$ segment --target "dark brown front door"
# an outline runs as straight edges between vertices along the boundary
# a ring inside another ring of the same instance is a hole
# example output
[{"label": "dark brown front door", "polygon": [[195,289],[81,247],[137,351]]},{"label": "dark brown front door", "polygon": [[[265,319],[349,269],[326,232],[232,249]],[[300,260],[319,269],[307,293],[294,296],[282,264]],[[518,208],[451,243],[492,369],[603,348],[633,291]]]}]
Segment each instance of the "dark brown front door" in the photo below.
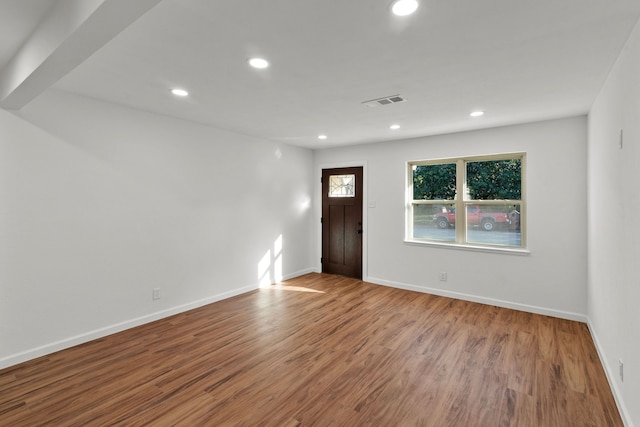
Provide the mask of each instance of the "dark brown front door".
[{"label": "dark brown front door", "polygon": [[362,279],[362,235],[363,231],[362,222],[363,209],[362,204],[362,179],[363,171],[362,167],[327,169],[322,170],[322,271],[326,273],[337,274]]}]

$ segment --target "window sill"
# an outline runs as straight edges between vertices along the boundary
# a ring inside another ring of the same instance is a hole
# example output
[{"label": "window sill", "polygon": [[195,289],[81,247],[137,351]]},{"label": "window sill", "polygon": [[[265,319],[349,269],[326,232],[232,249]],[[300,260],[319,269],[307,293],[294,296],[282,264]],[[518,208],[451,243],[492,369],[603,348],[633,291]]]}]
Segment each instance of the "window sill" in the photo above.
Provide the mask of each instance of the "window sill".
[{"label": "window sill", "polygon": [[405,240],[404,243],[413,246],[434,247],[446,249],[462,250],[479,252],[496,253],[520,256],[530,256],[530,251],[524,248],[495,247],[493,246],[483,246],[467,244],[461,244],[445,242],[422,241],[418,240]]}]

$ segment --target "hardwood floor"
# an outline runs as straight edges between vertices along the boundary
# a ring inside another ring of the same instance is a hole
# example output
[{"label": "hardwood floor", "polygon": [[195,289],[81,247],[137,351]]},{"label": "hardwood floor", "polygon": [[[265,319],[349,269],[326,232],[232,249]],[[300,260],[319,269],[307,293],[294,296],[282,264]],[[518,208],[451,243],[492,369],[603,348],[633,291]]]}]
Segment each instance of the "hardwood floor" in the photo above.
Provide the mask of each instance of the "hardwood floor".
[{"label": "hardwood floor", "polygon": [[322,274],[309,274],[267,289],[261,289],[101,339],[0,371],[0,426],[95,426],[114,425],[203,426],[623,426],[587,327],[581,323],[369,284],[358,280]]}]

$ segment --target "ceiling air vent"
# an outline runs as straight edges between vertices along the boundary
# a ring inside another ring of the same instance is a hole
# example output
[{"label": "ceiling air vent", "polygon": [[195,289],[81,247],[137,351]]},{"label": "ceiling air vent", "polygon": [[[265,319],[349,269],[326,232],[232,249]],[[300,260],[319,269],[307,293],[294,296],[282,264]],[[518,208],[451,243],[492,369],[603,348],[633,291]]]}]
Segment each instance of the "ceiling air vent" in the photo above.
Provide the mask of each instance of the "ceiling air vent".
[{"label": "ceiling air vent", "polygon": [[399,95],[394,95],[386,97],[371,100],[362,102],[362,104],[366,105],[370,107],[376,107],[382,105],[388,105],[401,102],[405,102],[407,100]]}]

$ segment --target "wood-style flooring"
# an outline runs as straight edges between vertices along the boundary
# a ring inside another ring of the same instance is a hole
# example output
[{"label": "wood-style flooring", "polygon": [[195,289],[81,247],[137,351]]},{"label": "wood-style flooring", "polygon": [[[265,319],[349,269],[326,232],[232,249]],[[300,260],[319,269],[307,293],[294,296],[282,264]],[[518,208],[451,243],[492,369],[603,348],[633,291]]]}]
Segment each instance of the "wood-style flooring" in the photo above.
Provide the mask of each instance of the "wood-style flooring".
[{"label": "wood-style flooring", "polygon": [[100,339],[0,371],[0,426],[174,426],[480,426],[623,426],[586,324],[382,286],[337,276],[309,274],[272,287],[255,291]]}]

